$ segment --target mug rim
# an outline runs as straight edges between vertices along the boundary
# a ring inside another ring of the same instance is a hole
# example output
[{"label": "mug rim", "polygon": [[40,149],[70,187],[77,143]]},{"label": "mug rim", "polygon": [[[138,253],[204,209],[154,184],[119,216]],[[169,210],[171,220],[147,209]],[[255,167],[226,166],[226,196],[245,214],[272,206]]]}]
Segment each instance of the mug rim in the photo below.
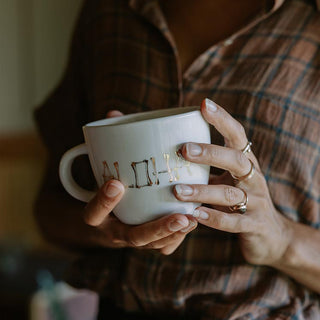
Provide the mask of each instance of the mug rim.
[{"label": "mug rim", "polygon": [[[200,106],[188,106],[186,107],[180,107],[161,109],[149,111],[135,113],[126,115],[120,117],[108,118],[90,122],[84,125],[83,129],[95,128],[110,127],[126,126],[138,124],[142,124],[145,122],[154,122],[168,118],[173,118],[185,116],[188,116],[193,113],[200,113]],[[154,114],[160,114],[155,118],[144,118]],[[167,114],[168,112],[173,114]],[[138,120],[133,120],[136,118]],[[160,115],[163,114],[163,116]],[[129,120],[132,119],[132,121]]]}]

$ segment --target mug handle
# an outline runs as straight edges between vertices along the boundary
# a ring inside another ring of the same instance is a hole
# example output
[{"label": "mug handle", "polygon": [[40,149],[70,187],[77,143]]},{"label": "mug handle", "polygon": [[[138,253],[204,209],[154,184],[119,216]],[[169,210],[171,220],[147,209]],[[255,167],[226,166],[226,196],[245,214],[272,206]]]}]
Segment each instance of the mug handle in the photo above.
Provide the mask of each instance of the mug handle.
[{"label": "mug handle", "polygon": [[59,170],[59,174],[61,182],[66,191],[72,196],[77,199],[84,202],[88,202],[95,196],[95,192],[87,190],[79,186],[75,181],[72,175],[72,165],[76,157],[83,155],[88,154],[88,150],[86,144],[81,144],[74,147],[67,151],[62,157],[60,161]]}]

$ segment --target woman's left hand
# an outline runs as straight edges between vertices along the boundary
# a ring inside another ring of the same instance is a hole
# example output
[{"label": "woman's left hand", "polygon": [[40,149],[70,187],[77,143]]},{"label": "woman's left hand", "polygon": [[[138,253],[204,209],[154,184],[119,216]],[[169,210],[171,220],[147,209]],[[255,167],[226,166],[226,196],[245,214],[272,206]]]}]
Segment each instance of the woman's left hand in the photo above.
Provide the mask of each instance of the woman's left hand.
[{"label": "woman's left hand", "polygon": [[[210,204],[212,208],[200,207],[195,210],[194,215],[199,223],[218,230],[239,234],[239,238],[242,254],[248,263],[262,265],[273,265],[278,263],[286,252],[291,240],[291,229],[289,221],[276,210],[271,199],[267,184],[263,175],[260,170],[258,162],[252,152],[242,152],[248,142],[243,126],[222,108],[211,101],[207,99],[202,102],[201,111],[204,117],[225,139],[225,147],[214,145],[191,143],[185,144],[180,151],[183,157],[191,162],[213,166],[227,171],[223,176],[217,177],[213,184],[205,185],[177,185],[174,190],[175,195],[179,200]],[[244,213],[232,212],[229,208],[238,204],[243,204]],[[240,179],[231,179],[232,176]]]}]

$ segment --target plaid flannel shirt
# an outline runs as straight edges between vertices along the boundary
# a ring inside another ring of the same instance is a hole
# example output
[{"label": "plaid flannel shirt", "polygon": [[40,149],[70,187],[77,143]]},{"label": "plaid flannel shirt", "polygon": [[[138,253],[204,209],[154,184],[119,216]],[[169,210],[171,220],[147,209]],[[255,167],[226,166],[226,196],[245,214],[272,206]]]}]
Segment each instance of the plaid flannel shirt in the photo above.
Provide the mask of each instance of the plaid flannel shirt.
[{"label": "plaid flannel shirt", "polygon": [[[85,3],[74,35],[69,66],[61,83],[36,114],[40,130],[56,163],[65,150],[83,141],[81,127],[84,123],[105,117],[108,110],[116,108],[127,113],[177,106],[199,105],[203,98],[207,97],[217,102],[243,124],[266,179],[275,207],[288,218],[320,229],[320,16],[316,9],[316,1],[298,0],[276,1],[274,8],[229,38],[212,46],[197,58],[182,75],[176,46],[156,0],[90,0]],[[189,234],[176,252],[168,257],[155,252],[131,249],[107,250],[90,254],[77,262],[72,271],[70,281],[77,286],[86,286],[114,299],[117,304],[129,311],[142,311],[150,314],[181,315],[195,315],[200,319],[320,319],[319,297],[281,272],[268,267],[251,265],[245,262],[238,245],[237,236],[200,226]],[[80,166],[79,179],[86,183],[90,175],[89,170]],[[60,188],[57,171],[52,174],[52,187]],[[213,143],[218,143],[218,138],[213,133]]]}]

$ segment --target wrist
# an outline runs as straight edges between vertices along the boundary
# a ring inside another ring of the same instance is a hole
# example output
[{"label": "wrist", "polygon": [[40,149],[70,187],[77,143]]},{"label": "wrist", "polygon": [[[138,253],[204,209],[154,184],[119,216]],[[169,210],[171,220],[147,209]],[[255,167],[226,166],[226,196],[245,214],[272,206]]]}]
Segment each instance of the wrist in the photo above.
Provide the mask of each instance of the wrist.
[{"label": "wrist", "polygon": [[296,222],[294,222],[279,214],[281,221],[283,225],[282,232],[282,245],[278,247],[283,249],[282,250],[277,259],[270,264],[270,266],[275,268],[281,270],[294,267],[299,265],[299,261],[296,249],[295,234],[295,226]]},{"label": "wrist", "polygon": [[287,220],[286,225],[287,225],[287,229],[290,235],[290,240],[286,249],[278,260],[270,266],[275,268],[291,277],[298,282],[304,285],[315,292],[320,293],[320,284],[319,280],[320,270],[320,252],[319,248],[320,238],[320,232],[308,226],[297,222]]},{"label": "wrist", "polygon": [[309,240],[311,233],[315,231],[307,226],[297,222],[290,220],[282,215],[285,225],[285,231],[287,240],[287,244],[286,248],[283,252],[279,259],[272,264],[272,268],[273,267],[279,270],[287,273],[295,270],[299,270],[303,267],[312,267],[312,263],[310,263],[308,257],[311,253],[312,249],[309,245]]}]

